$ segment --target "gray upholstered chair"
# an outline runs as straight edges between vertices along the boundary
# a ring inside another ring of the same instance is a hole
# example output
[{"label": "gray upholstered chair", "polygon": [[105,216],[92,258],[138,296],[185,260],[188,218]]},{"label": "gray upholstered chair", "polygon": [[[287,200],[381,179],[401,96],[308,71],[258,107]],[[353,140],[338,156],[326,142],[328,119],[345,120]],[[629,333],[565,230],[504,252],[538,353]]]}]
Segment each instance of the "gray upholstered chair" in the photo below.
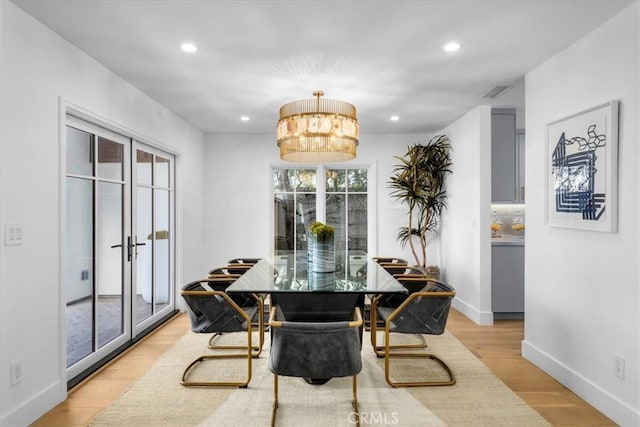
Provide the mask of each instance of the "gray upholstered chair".
[{"label": "gray upholstered chair", "polygon": [[271,426],[275,425],[276,414],[279,403],[278,398],[278,376],[287,376],[304,378],[311,382],[321,383],[331,378],[352,376],[352,389],[353,397],[352,404],[359,424],[359,413],[357,397],[357,374],[362,370],[360,331],[362,324],[362,316],[359,308],[355,308],[353,320],[329,322],[295,322],[284,319],[281,311],[276,307],[272,307],[269,322],[272,336],[269,363],[269,368],[274,375],[274,400]]},{"label": "gray upholstered chair", "polygon": [[[248,263],[244,263],[244,259],[232,259],[226,266],[213,268],[209,272],[207,277],[211,280],[225,280],[225,278],[234,278],[234,280],[240,277],[244,274],[260,260],[258,259],[248,258],[246,259],[254,262]],[[252,320],[254,328],[260,328],[261,332],[268,330],[266,325],[268,312],[265,308],[263,318],[259,319],[257,314]],[[264,310],[266,295],[260,295],[256,295],[260,298]],[[243,298],[237,294],[233,297],[240,306],[244,304],[238,301]],[[252,296],[248,304],[252,304],[253,296]],[[233,263],[232,261],[237,261]]]},{"label": "gray upholstered chair", "polygon": [[[186,303],[193,333],[213,334],[209,341],[208,348],[213,349],[220,349],[245,350],[240,353],[208,354],[202,355],[190,363],[184,371],[180,383],[185,386],[230,386],[247,387],[252,375],[252,357],[259,357],[264,341],[264,332],[262,327],[259,328],[259,343],[256,347],[252,345],[252,319],[256,316],[263,318],[263,305],[261,299],[253,294],[229,295],[225,293],[225,289],[237,279],[233,277],[217,277],[192,282],[184,286],[181,294]],[[190,371],[202,361],[227,358],[247,358],[247,378],[243,381],[189,381],[187,378]],[[213,344],[213,339],[224,333],[245,332],[247,345],[222,346]]]},{"label": "gray upholstered chair", "polygon": [[[456,382],[454,374],[445,362],[436,355],[422,351],[413,351],[404,353],[396,352],[390,342],[391,333],[438,335],[444,333],[451,303],[455,295],[455,290],[450,286],[444,283],[428,277],[417,277],[407,280],[422,289],[410,293],[404,302],[397,307],[381,307],[372,302],[372,321],[378,317],[385,321],[384,336],[385,380],[393,387],[424,386],[439,386],[452,385]],[[426,358],[436,361],[444,370],[448,377],[448,380],[418,381],[408,381],[402,382],[394,381],[390,375],[390,361],[396,358]]]},{"label": "gray upholstered chair", "polygon": [[[408,297],[411,293],[422,290],[428,283],[428,277],[424,275],[421,271],[411,267],[407,267],[404,273],[392,275],[407,289],[407,294],[380,294],[370,298],[371,305],[388,310],[392,310],[399,307]],[[371,343],[374,351],[378,357],[385,357],[384,345],[378,344],[378,333],[380,330],[384,331],[384,320],[377,315],[375,308],[370,308],[371,312],[370,317],[376,319],[372,324],[370,321],[370,332]],[[426,341],[422,334],[416,333],[417,343],[409,344],[390,345],[392,350],[401,349],[416,349],[428,347]]]}]

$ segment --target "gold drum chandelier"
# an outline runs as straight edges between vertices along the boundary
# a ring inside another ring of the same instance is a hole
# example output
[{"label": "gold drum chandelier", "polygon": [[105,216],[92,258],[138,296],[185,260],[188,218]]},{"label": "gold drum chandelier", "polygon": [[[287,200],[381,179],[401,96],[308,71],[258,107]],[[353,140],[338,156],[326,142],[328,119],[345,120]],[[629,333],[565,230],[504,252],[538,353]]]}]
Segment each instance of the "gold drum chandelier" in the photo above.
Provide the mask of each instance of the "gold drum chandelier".
[{"label": "gold drum chandelier", "polygon": [[345,161],[355,158],[359,137],[359,126],[356,114],[356,108],[351,104],[337,100],[320,98],[325,94],[321,91],[313,92],[315,99],[300,100],[285,104],[280,109],[277,127],[277,143],[280,149],[280,158],[286,161],[306,163],[321,163]]}]

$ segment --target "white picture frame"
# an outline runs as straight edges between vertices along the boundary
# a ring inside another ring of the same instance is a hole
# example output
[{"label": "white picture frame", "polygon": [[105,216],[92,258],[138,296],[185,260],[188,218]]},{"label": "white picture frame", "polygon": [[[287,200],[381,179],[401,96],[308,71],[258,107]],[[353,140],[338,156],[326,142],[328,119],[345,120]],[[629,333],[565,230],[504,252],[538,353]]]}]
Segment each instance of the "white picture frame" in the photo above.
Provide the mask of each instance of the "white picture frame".
[{"label": "white picture frame", "polygon": [[615,100],[558,120],[548,124],[546,134],[547,222],[549,226],[604,232],[617,232],[618,201],[617,192],[618,168],[618,101]]}]

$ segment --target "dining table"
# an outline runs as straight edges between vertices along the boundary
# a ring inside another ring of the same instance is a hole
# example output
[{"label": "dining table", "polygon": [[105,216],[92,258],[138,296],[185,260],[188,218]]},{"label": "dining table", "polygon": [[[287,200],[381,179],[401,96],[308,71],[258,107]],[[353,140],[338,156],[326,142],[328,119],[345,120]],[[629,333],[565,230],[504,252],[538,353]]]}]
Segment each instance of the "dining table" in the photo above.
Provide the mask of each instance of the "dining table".
[{"label": "dining table", "polygon": [[336,252],[335,272],[316,272],[305,251],[280,250],[269,253],[258,262],[226,289],[226,293],[250,293],[269,295],[271,305],[278,306],[287,320],[294,321],[337,321],[348,320],[357,306],[364,312],[365,296],[383,294],[406,294],[408,290],[375,261],[363,251]]},{"label": "dining table", "polygon": [[[350,320],[357,306],[365,314],[365,299],[367,295],[392,294],[407,294],[408,290],[383,268],[363,251],[337,252],[334,272],[317,272],[306,251],[280,251],[272,252],[263,258],[225,289],[228,294],[241,293],[250,293],[269,296],[269,306],[278,308],[287,321],[298,322],[336,322]],[[331,378],[303,378],[308,384],[318,385],[326,383]],[[359,327],[360,344],[362,347],[363,326]]]}]

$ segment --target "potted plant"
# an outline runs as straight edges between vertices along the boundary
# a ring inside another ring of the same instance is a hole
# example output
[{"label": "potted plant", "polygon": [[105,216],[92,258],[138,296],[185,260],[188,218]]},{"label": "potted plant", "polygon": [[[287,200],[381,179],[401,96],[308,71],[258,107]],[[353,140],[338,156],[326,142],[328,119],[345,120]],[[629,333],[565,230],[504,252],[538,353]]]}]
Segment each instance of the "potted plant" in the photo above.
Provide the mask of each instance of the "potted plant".
[{"label": "potted plant", "polygon": [[440,219],[442,212],[446,207],[445,175],[452,172],[451,150],[450,139],[445,135],[437,135],[426,144],[416,144],[408,147],[407,153],[402,157],[395,156],[401,163],[395,166],[391,177],[388,183],[392,191],[390,195],[408,206],[408,226],[400,228],[397,238],[404,248],[408,242],[418,267],[427,273],[427,238],[429,234],[437,232],[440,224]]}]

